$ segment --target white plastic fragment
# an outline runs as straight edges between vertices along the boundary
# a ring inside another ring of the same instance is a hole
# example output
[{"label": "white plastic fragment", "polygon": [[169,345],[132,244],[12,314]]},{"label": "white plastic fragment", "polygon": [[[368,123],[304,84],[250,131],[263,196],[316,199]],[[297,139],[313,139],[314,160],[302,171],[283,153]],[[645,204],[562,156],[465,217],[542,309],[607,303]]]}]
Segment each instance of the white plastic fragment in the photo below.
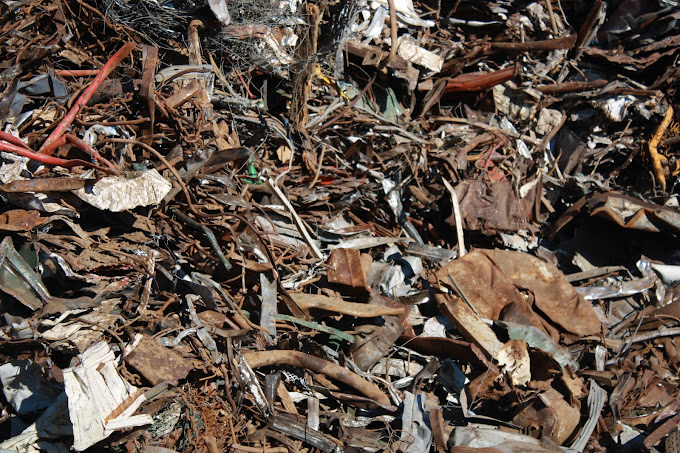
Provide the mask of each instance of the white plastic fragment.
[{"label": "white plastic fragment", "polygon": [[150,415],[131,416],[146,399],[141,391],[123,379],[116,370],[114,354],[106,343],[98,342],[79,355],[79,363],[75,366],[63,370],[65,391],[68,397],[68,405],[70,418],[73,425],[74,450],[81,451],[110,436],[116,427],[127,427],[151,424],[153,421]]},{"label": "white plastic fragment", "polygon": [[164,83],[167,79],[172,78],[176,82],[184,81],[201,80],[208,82],[214,77],[214,68],[209,64],[205,64],[203,65],[173,65],[165,68],[157,72],[155,78],[155,82],[160,84]]},{"label": "white plastic fragment", "polygon": [[188,294],[185,299],[187,304],[190,319],[197,327],[196,332],[197,336],[203,345],[212,355],[214,363],[218,364],[222,362],[222,357],[217,349],[217,345],[213,338],[208,333],[205,327],[197,314],[194,303],[200,300],[200,296],[193,294]]},{"label": "white plastic fragment", "polygon": [[123,418],[118,418],[111,420],[106,423],[106,429],[114,431],[143,425],[150,423],[149,418],[151,417],[147,414],[142,414]]},{"label": "white plastic fragment", "polygon": [[[537,24],[541,31],[545,32],[550,30],[550,24],[549,26],[550,19],[549,15],[541,3],[536,2],[531,4],[526,7],[527,13],[533,18],[536,24]],[[555,15],[556,20],[560,15]],[[528,24],[533,24],[530,20]]]},{"label": "white plastic fragment", "polygon": [[643,442],[647,435],[645,431],[629,425],[625,423],[621,423],[616,426],[620,426],[621,430],[617,435],[611,437],[626,451],[643,451]]},{"label": "white plastic fragment", "polygon": [[680,266],[676,265],[659,264],[655,263],[651,263],[651,267],[658,273],[664,283],[669,284],[676,282],[680,280]]},{"label": "white plastic fragment", "polygon": [[441,316],[437,316],[428,318],[425,322],[423,326],[423,331],[420,336],[425,337],[429,337],[446,338],[446,330],[453,327],[452,323],[445,317]]},{"label": "white plastic fragment", "polygon": [[99,135],[103,135],[107,137],[120,137],[122,134],[124,138],[129,138],[129,134],[125,133],[122,129],[116,127],[110,126],[106,126],[95,124],[88,128],[83,135],[83,140],[91,146],[95,146],[93,145],[98,141]]},{"label": "white plastic fragment", "polygon": [[277,301],[277,287],[276,280],[271,272],[261,272],[260,277],[261,306],[260,325],[269,332],[264,333],[264,341],[272,346],[276,345],[277,332],[276,327]]},{"label": "white plastic fragment", "polygon": [[532,181],[528,182],[520,187],[519,190],[519,194],[521,198],[525,198],[536,185],[540,182],[540,178],[536,177]]},{"label": "white plastic fragment", "polygon": [[0,366],[0,380],[2,384],[3,393],[7,402],[11,404],[17,414],[25,414],[47,408],[51,405],[60,392],[60,391],[46,383],[42,375],[41,367],[28,360],[17,360]]},{"label": "white plastic fragment", "polygon": [[484,27],[501,24],[503,22],[497,21],[484,21],[466,20],[455,18],[449,18],[449,22],[454,25],[463,25],[471,27]]},{"label": "white plastic fragment", "polygon": [[451,443],[455,446],[465,446],[471,448],[494,448],[499,451],[506,452],[545,453],[551,452],[555,453],[563,451],[556,447],[541,443],[538,439],[516,432],[502,430],[498,427],[471,423],[466,426],[458,426],[454,429]]},{"label": "white plastic fragment", "polygon": [[[433,27],[436,23],[431,20],[425,20],[421,19],[416,11],[415,11],[412,0],[395,0],[394,3],[398,20],[409,25],[423,27]],[[385,0],[378,0],[371,3],[371,7],[374,11],[381,6],[388,9],[388,2]]]},{"label": "white plastic fragment", "polygon": [[26,179],[20,175],[25,171],[27,171],[27,164],[30,159],[8,152],[0,152],[0,158],[2,159],[2,163],[0,163],[0,183],[7,184],[15,180],[21,180]]},{"label": "white plastic fragment", "polygon": [[403,258],[404,262],[401,264],[404,269],[405,276],[408,278],[412,278],[420,275],[424,270],[421,258],[411,256],[407,256]]},{"label": "white plastic fragment", "polygon": [[[81,314],[88,309],[79,309],[67,310],[54,320],[48,319],[41,320],[40,324],[41,328],[50,327],[42,332],[41,337],[47,341],[56,342],[63,341],[71,346],[75,346],[77,350],[83,352],[103,337],[102,331],[98,329],[92,329],[92,324],[88,324],[87,321],[103,326],[108,326],[115,322],[119,315],[113,313],[120,300],[115,298],[101,301],[99,305],[93,309],[90,313]],[[73,322],[70,318],[79,315],[84,322],[78,321]]]},{"label": "white plastic fragment", "polygon": [[497,357],[499,365],[511,380],[513,386],[521,386],[525,385],[531,380],[530,361],[528,350],[526,342],[519,340],[509,340],[501,349]]},{"label": "white plastic fragment", "polygon": [[575,290],[587,300],[593,300],[617,298],[626,297],[640,293],[654,287],[655,281],[655,277],[644,277],[646,278],[636,279],[628,281],[612,281],[604,285],[588,287],[579,287]]},{"label": "white plastic fragment", "polygon": [[142,206],[146,206],[160,203],[172,187],[171,183],[161,176],[155,168],[147,171],[130,173],[126,175],[104,177],[89,188],[84,188],[72,191],[78,197],[98,209],[119,212]]},{"label": "white plastic fragment", "polygon": [[20,452],[25,453],[36,453],[44,451],[67,452],[71,451],[62,442],[50,442],[51,440],[70,435],[72,431],[67,412],[67,397],[65,392],[62,392],[51,406],[47,408],[39,418],[25,429],[18,435],[6,440],[0,444],[0,451]]},{"label": "white plastic fragment", "polygon": [[238,368],[242,381],[252,395],[255,403],[263,415],[267,418],[270,416],[271,412],[264,392],[259,384],[256,374],[248,364],[241,354],[238,358]]},{"label": "white plastic fragment", "polygon": [[408,38],[403,37],[399,40],[397,54],[406,60],[412,63],[417,64],[437,73],[440,72],[443,66],[443,58],[438,55],[419,46]]},{"label": "white plastic fragment", "polygon": [[[506,117],[502,117],[497,126],[504,130],[517,134],[518,132],[517,130],[510,120]],[[516,139],[516,143],[519,154],[523,157],[529,159],[531,158],[531,154],[528,147],[524,141],[520,139]]]},{"label": "white plastic fragment", "polygon": [[432,443],[432,433],[429,427],[429,416],[425,408],[425,396],[423,393],[416,395],[408,391],[404,393],[404,405],[402,419],[402,428],[400,440],[397,443],[398,449],[406,453],[417,453],[429,451]]},{"label": "white plastic fragment", "polygon": [[547,134],[562,121],[562,113],[557,110],[546,108],[539,111],[537,120],[535,130],[538,135],[545,135]]},{"label": "white plastic fragment", "polygon": [[403,287],[405,277],[401,268],[393,265],[389,269],[383,276],[381,280],[380,287],[382,292],[386,294],[393,294],[392,289],[399,287]]},{"label": "white plastic fragment", "polygon": [[602,110],[605,115],[611,120],[617,122],[622,122],[627,113],[628,107],[636,101],[636,98],[630,95],[619,96],[602,101],[591,101],[594,106]]},{"label": "white plastic fragment", "polygon": [[527,252],[538,247],[538,237],[535,235],[530,235],[527,230],[521,230],[516,233],[500,233],[499,235],[505,247],[516,251]]},{"label": "white plastic fragment", "polygon": [[[412,0],[395,0],[394,5],[397,12],[408,15],[414,17],[418,17],[415,11]],[[385,0],[375,2],[371,5],[373,9],[376,9],[376,5],[379,4],[388,7],[388,2]]]},{"label": "white plastic fragment", "polygon": [[211,10],[215,16],[220,22],[224,26],[230,25],[231,19],[230,14],[225,0],[209,0],[208,2]]},{"label": "white plastic fragment", "polygon": [[364,35],[367,41],[369,41],[378,38],[381,34],[385,25],[385,21],[389,14],[387,7],[381,7],[377,8],[372,18],[368,27],[364,32]]},{"label": "white plastic fragment", "polygon": [[509,116],[514,120],[519,121],[525,121],[533,119],[536,114],[541,96],[541,92],[528,88],[519,88],[511,82],[505,82],[507,83],[494,86],[492,90],[495,104],[499,112]]},{"label": "white plastic fragment", "polygon": [[24,319],[18,322],[14,321],[0,328],[0,340],[6,341],[15,340],[25,340],[34,337],[34,330],[29,321]]}]

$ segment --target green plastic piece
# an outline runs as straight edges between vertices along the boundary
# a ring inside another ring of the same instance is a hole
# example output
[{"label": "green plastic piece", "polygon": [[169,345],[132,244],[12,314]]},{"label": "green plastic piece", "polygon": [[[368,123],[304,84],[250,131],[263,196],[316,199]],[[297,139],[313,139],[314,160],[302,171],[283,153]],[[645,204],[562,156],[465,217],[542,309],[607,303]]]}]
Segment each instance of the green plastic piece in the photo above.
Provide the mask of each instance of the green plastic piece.
[{"label": "green plastic piece", "polygon": [[331,335],[331,339],[335,339],[347,341],[351,344],[355,341],[353,336],[346,333],[337,329],[319,324],[314,322],[306,321],[292,316],[281,314],[277,314],[276,319],[280,321],[286,321],[306,327],[312,329],[327,333]]},{"label": "green plastic piece", "polygon": [[243,179],[249,184],[258,185],[262,184],[254,164],[256,160],[251,156],[248,161],[248,178]]},{"label": "green plastic piece", "polygon": [[14,248],[11,238],[7,235],[0,244],[0,289],[18,300],[27,307],[34,311],[42,308],[43,304],[50,301],[51,297],[47,289],[40,278],[31,267]]}]

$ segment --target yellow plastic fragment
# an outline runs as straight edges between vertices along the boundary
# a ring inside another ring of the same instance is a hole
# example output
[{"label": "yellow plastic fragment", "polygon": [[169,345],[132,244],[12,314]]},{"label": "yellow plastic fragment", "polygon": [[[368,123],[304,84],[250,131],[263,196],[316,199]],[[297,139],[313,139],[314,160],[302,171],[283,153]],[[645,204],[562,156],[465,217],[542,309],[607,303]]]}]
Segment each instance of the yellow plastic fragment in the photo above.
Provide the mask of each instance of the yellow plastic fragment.
[{"label": "yellow plastic fragment", "polygon": [[649,141],[648,146],[649,153],[652,164],[652,169],[656,178],[664,191],[666,187],[666,181],[662,164],[667,160],[666,157],[659,153],[658,146],[672,121],[673,117],[673,108],[669,105],[663,120]]},{"label": "yellow plastic fragment", "polygon": [[330,79],[329,77],[324,74],[322,70],[321,65],[317,63],[314,69],[314,74],[325,83],[335,89],[339,93],[342,98],[348,102],[350,101],[348,97],[335,81]]}]

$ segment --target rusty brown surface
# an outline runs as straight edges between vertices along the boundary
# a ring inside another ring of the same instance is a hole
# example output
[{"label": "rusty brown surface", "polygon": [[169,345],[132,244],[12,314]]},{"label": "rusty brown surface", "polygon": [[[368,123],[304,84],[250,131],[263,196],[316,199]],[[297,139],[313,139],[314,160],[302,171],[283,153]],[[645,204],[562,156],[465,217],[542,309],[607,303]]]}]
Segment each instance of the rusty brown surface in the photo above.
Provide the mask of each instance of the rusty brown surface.
[{"label": "rusty brown surface", "polygon": [[29,231],[38,226],[48,221],[48,219],[41,216],[40,212],[33,210],[28,211],[22,210],[12,210],[1,213],[0,215],[0,231],[6,232]]},{"label": "rusty brown surface", "polygon": [[189,361],[185,359],[179,354],[163,346],[148,336],[144,336],[137,346],[126,357],[126,362],[136,370],[154,386],[164,382],[169,382],[173,385],[177,385],[179,381],[186,378],[188,374],[194,367]]},{"label": "rusty brown surface", "polygon": [[[93,449],[211,453],[231,450],[249,453],[348,452],[653,451],[678,427],[680,337],[679,96],[680,17],[672,2],[380,2],[158,2],[147,0],[31,0],[0,3],[0,289],[1,432],[1,451]],[[18,430],[38,420],[41,439]],[[106,355],[88,362],[92,350]]]}]

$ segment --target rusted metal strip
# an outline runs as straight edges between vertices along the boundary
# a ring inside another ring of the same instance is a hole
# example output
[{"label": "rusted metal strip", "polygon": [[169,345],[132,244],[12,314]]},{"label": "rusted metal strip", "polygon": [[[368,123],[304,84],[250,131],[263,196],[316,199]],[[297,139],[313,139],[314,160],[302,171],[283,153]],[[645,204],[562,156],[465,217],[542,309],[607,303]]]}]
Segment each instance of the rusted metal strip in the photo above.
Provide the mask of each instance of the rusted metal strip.
[{"label": "rusted metal strip", "polygon": [[95,182],[92,180],[88,180],[76,178],[46,178],[42,179],[22,180],[16,180],[9,183],[0,185],[0,191],[5,192],[17,193],[32,192],[65,192],[82,188],[89,182]]}]

